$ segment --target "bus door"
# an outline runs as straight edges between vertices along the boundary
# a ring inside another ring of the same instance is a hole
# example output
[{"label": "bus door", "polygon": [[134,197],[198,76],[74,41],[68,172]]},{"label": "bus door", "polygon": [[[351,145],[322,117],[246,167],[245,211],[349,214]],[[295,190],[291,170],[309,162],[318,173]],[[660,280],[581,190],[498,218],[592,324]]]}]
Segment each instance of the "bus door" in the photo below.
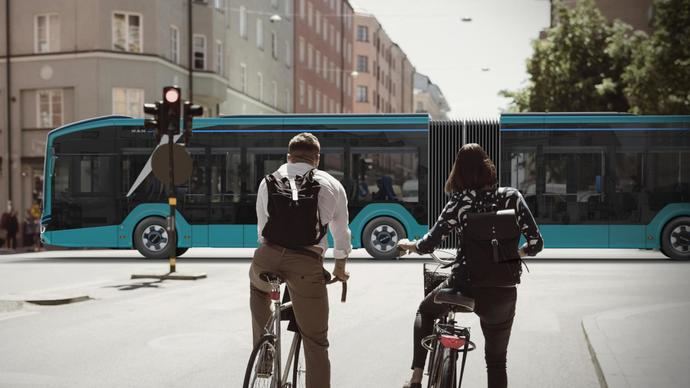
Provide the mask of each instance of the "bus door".
[{"label": "bus door", "polygon": [[178,205],[179,211],[192,227],[192,246],[208,246],[208,240],[209,194],[209,181],[208,164],[209,159],[206,148],[198,147],[188,147],[187,149],[191,155],[193,163],[192,174],[186,183],[177,187]]},{"label": "bus door", "polygon": [[240,216],[246,225],[244,236],[244,246],[256,246],[257,240],[256,198],[259,185],[262,179],[267,175],[275,171],[286,162],[287,149],[282,143],[280,147],[257,147],[247,148],[246,155],[246,159],[247,168],[243,171],[245,179],[244,186],[242,192]]},{"label": "bus door", "polygon": [[584,244],[589,247],[609,247],[609,199],[606,186],[606,150],[604,146],[544,146],[543,151],[543,162],[539,168],[544,169],[540,175],[544,181],[537,185],[537,193],[540,218],[555,226],[550,236],[545,236],[545,240],[550,239],[550,247],[576,247]]},{"label": "bus door", "polygon": [[208,222],[209,246],[214,247],[239,247],[243,245],[244,235],[244,229],[238,216],[241,186],[240,177],[240,165],[241,155],[240,148],[212,148],[211,152],[209,169],[210,189],[210,213]]}]

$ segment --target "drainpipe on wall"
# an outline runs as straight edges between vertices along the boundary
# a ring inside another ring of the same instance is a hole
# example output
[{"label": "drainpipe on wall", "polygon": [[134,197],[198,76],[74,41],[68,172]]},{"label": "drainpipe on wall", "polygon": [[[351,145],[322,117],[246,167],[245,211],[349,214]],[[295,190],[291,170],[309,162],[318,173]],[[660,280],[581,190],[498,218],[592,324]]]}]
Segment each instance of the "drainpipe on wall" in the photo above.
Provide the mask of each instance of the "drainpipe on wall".
[{"label": "drainpipe on wall", "polygon": [[193,104],[193,28],[193,0],[188,0],[188,73],[189,95],[189,101]]},{"label": "drainpipe on wall", "polygon": [[8,200],[12,199],[13,186],[12,177],[12,156],[11,152],[12,136],[12,121],[11,117],[12,113],[11,104],[12,100],[11,85],[11,61],[10,38],[11,29],[10,26],[10,0],[6,0],[6,16],[5,20],[6,30],[6,116],[7,146],[8,182]]}]

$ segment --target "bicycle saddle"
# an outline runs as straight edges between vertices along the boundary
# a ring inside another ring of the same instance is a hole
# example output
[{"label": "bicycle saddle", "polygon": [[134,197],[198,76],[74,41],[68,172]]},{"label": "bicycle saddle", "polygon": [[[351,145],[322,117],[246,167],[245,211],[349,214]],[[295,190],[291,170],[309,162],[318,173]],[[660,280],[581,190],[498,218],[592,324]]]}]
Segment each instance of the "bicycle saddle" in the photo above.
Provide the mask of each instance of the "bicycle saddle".
[{"label": "bicycle saddle", "polygon": [[[269,282],[269,283],[273,281],[281,283],[285,282],[284,281],[278,274],[270,272],[263,272],[259,274],[259,278],[264,281]],[[332,278],[331,273],[326,270],[324,268],[323,273],[326,283],[330,282]]]},{"label": "bicycle saddle", "polygon": [[273,282],[283,283],[284,280],[278,275],[276,273],[268,272],[263,272],[259,274],[259,278],[262,280],[270,283]]},{"label": "bicycle saddle", "polygon": [[475,303],[474,299],[461,294],[460,292],[456,291],[452,288],[445,288],[438,291],[434,298],[434,302],[437,304],[446,304],[454,306],[455,311],[460,312],[473,312]]}]

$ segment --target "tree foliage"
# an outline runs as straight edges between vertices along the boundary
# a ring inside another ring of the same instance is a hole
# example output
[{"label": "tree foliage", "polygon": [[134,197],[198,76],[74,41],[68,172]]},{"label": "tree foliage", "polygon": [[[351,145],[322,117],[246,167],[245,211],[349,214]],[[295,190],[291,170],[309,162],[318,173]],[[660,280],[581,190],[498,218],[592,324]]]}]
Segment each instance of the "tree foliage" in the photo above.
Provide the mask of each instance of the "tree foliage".
[{"label": "tree foliage", "polygon": [[625,91],[631,106],[631,111],[635,113],[654,114],[690,114],[690,0],[668,0],[656,2],[653,23],[654,30],[650,38],[639,45],[633,54],[631,63],[625,70],[622,78],[626,84]]},{"label": "tree foliage", "polygon": [[545,32],[545,37],[533,42],[534,54],[527,62],[527,68],[530,78],[529,83],[525,88],[515,91],[502,91],[501,95],[513,99],[511,111],[631,111],[639,113],[688,113],[690,109],[690,0],[657,0],[655,5],[654,32],[650,38],[619,20],[609,24],[592,0],[580,0],[572,9],[556,2],[557,23]]}]

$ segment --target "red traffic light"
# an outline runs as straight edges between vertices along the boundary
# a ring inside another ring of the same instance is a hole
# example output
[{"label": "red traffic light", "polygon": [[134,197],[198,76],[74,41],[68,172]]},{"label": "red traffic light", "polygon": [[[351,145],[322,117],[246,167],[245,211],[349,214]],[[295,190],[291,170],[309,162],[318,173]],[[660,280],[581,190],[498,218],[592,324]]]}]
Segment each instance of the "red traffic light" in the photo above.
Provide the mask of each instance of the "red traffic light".
[{"label": "red traffic light", "polygon": [[180,91],[176,88],[170,88],[165,91],[164,96],[166,102],[171,103],[175,103],[179,101],[180,95]]}]

